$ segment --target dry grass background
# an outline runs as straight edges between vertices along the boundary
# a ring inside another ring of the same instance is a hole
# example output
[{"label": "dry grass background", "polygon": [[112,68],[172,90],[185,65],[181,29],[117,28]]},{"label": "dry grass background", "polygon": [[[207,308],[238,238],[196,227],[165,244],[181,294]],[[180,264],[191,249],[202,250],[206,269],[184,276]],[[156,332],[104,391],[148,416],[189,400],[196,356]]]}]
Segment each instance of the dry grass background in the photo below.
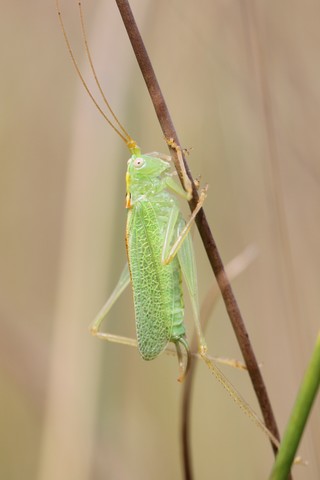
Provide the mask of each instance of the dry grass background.
[{"label": "dry grass background", "polygon": [[[178,435],[181,393],[175,360],[164,355],[152,363],[143,362],[135,351],[122,346],[102,344],[88,334],[87,325],[114,286],[125,260],[124,233],[124,175],[128,152],[100,117],[85,94],[68,60],[53,2],[12,0],[2,3],[0,22],[1,75],[0,280],[0,476],[4,479],[73,480],[182,478]],[[320,96],[319,29],[320,7],[316,2],[209,1],[169,0],[158,2],[131,2],[183,145],[193,147],[189,166],[211,186],[205,209],[224,260],[228,261],[250,244],[258,246],[259,258],[234,283],[234,288],[260,362],[281,431],[284,427],[319,329],[320,213]],[[238,409],[201,364],[195,384],[192,424],[195,479],[265,479],[272,465],[271,448],[262,434]],[[103,0],[84,4],[94,59],[108,97],[133,137],[137,139],[145,151],[166,149],[114,2]],[[320,477],[320,443],[319,404],[317,400],[299,451],[309,462],[309,468],[296,467],[293,478],[314,480]],[[206,338],[212,354],[239,357],[239,353],[221,301],[213,314]],[[109,331],[134,335],[132,297],[128,291],[110,315]],[[63,2],[67,25],[84,72],[88,71],[83,58],[76,1]],[[202,298],[213,280],[200,243],[195,235]],[[244,374],[227,370],[228,376],[253,406],[257,405],[249,383]],[[191,331],[192,323],[187,307],[187,322]]]}]

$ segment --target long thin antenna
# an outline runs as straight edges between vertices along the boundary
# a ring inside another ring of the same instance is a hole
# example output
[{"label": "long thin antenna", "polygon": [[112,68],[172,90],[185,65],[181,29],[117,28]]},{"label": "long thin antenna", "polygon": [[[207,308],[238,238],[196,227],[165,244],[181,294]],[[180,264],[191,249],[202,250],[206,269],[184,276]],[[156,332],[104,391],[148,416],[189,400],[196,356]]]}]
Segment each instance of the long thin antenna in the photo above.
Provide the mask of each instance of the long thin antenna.
[{"label": "long thin antenna", "polygon": [[83,10],[81,2],[78,2],[80,19],[81,23],[81,27],[85,49],[94,79],[103,99],[104,102],[115,121],[124,134],[126,138],[131,139],[130,135],[128,133],[117,117],[108,101],[102,88],[99,80],[93,63],[91,54],[88,43],[87,36],[87,32],[84,20]]},{"label": "long thin antenna", "polygon": [[81,2],[79,2],[79,6],[81,22],[81,28],[85,46],[86,53],[89,61],[91,70],[99,90],[107,107],[119,128],[111,120],[100,106],[90,90],[81,72],[72,49],[70,41],[68,36],[66,30],[62,16],[59,0],[56,0],[56,7],[60,24],[68,51],[77,74],[80,79],[82,84],[96,107],[100,113],[111,127],[117,133],[127,146],[131,149],[136,147],[136,143],[126,131],[117,118],[104,94],[94,68],[88,45],[81,6]]}]

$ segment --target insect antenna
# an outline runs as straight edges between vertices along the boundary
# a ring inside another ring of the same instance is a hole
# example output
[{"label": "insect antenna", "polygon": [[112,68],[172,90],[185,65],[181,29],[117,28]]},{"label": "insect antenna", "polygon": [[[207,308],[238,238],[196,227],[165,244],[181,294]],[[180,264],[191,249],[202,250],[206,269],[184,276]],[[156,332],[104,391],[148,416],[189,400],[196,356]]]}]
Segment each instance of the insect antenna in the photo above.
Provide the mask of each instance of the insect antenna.
[{"label": "insect antenna", "polygon": [[56,7],[60,24],[68,51],[77,74],[81,82],[92,101],[102,116],[112,128],[120,137],[128,147],[130,149],[135,149],[137,145],[120,122],[111,107],[104,93],[96,73],[88,44],[83,12],[81,2],[78,3],[81,25],[81,29],[86,53],[90,66],[91,71],[102,98],[111,116],[114,120],[114,123],[101,107],[89,88],[81,72],[73,51],[65,26],[60,7],[60,1],[56,0]]},{"label": "insect antenna", "polygon": [[78,1],[79,12],[81,24],[81,28],[85,49],[90,66],[94,79],[106,106],[119,128],[123,133],[125,137],[127,142],[132,140],[131,136],[128,133],[117,117],[108,101],[102,88],[95,69],[91,54],[88,43],[86,29],[83,12],[82,3]]}]

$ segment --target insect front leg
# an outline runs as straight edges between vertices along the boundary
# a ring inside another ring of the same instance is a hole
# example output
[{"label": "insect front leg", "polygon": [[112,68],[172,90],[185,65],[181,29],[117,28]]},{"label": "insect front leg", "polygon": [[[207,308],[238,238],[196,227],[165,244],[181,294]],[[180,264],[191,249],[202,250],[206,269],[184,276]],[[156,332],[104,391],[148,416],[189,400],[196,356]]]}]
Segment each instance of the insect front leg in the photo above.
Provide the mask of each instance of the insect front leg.
[{"label": "insect front leg", "polygon": [[[199,200],[188,221],[178,235],[168,253],[166,248],[165,253],[163,252],[162,262],[165,264],[169,264],[177,253],[188,234],[192,226],[196,216],[202,207],[206,197],[207,193],[207,186],[200,192]],[[167,237],[172,239],[172,232],[174,228],[175,219],[174,215],[176,214],[173,211],[170,217],[168,227],[169,235],[167,232],[166,239],[166,247],[172,245],[168,242]],[[170,188],[171,186],[169,183],[168,185]],[[173,183],[178,186],[175,182]]]},{"label": "insect front leg", "polygon": [[182,179],[184,188],[187,193],[189,201],[192,197],[192,185],[186,170],[183,158],[183,152],[181,148],[172,138],[169,139],[166,139],[168,146],[175,150],[177,154],[180,172]]},{"label": "insect front leg", "polygon": [[172,160],[171,156],[169,155],[164,154],[160,152],[154,151],[150,152],[145,153],[145,155],[158,158],[162,160],[164,160],[168,162],[171,162]]}]

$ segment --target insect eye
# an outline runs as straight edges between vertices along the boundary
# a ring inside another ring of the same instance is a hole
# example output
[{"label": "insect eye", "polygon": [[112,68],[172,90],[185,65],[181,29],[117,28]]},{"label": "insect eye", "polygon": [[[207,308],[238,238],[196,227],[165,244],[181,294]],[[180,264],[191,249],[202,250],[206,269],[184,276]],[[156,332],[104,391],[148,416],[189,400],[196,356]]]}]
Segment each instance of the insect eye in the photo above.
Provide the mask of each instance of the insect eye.
[{"label": "insect eye", "polygon": [[134,160],[134,167],[139,168],[143,167],[145,163],[145,160],[143,158],[139,157]]}]

